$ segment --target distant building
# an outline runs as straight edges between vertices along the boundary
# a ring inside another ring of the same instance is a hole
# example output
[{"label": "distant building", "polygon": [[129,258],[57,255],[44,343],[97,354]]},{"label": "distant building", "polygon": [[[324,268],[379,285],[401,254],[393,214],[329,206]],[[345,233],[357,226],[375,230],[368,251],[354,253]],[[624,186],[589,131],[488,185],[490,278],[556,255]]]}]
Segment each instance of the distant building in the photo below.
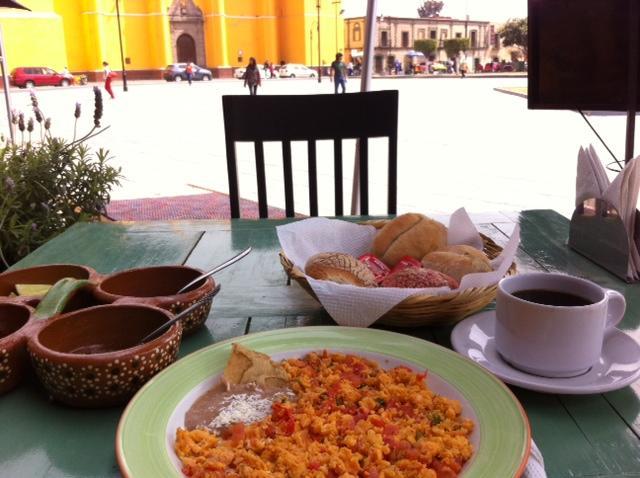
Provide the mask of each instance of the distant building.
[{"label": "distant building", "polygon": [[[337,51],[342,51],[343,27],[341,3],[334,0],[164,0],[119,0],[124,62],[130,78],[160,78],[163,68],[170,63],[192,61],[213,71],[214,76],[231,76],[233,68],[246,65],[250,57],[255,57],[259,63],[269,60],[275,64],[281,61],[311,65],[330,64]],[[31,12],[16,11],[0,8],[0,19],[3,29],[9,69],[20,66],[44,66],[61,70],[66,66],[70,71],[86,73],[91,79],[101,78],[102,62],[107,60],[115,71],[121,69],[121,61],[116,0],[20,0]]]},{"label": "distant building", "polygon": [[[409,61],[407,54],[413,50],[415,40],[428,39],[436,40],[438,44],[438,49],[434,54],[436,61],[443,61],[447,59],[443,46],[445,40],[453,38],[469,38],[470,48],[464,54],[465,60],[472,69],[477,64],[483,64],[490,61],[499,54],[500,42],[495,25],[487,21],[456,19],[447,17],[414,18],[392,17],[385,16],[377,18],[377,36],[375,41],[374,66],[374,72],[381,73],[388,71],[397,58],[403,63],[403,68]],[[362,55],[364,46],[365,24],[365,17],[345,18],[345,50],[348,60],[352,60]]]}]

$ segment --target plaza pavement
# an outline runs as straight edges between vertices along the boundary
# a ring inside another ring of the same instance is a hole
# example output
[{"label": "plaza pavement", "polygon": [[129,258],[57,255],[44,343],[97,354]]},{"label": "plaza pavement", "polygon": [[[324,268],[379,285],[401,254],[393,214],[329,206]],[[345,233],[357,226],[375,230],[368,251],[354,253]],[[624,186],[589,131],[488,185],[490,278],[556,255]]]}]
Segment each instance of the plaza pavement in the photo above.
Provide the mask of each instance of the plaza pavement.
[{"label": "plaza pavement", "polygon": [[[472,212],[507,211],[536,208],[551,208],[569,216],[572,210],[575,185],[576,156],[579,145],[592,142],[607,163],[610,159],[577,113],[568,111],[528,111],[525,99],[498,92],[493,88],[526,87],[526,78],[514,77],[439,78],[437,82],[415,77],[401,81],[394,78],[373,79],[373,89],[398,89],[400,93],[399,118],[399,210],[446,214],[461,206]],[[113,157],[112,164],[122,167],[125,180],[112,194],[113,199],[154,198],[228,191],[221,100],[223,94],[247,94],[240,80],[216,80],[197,83],[129,82],[129,91],[124,93],[120,81],[115,85],[116,99],[112,101],[105,92],[103,125],[110,127],[90,142],[93,147],[109,148]],[[92,124],[93,98],[91,87],[36,89],[42,110],[53,119],[53,134],[72,137],[74,102],[81,102],[83,110],[79,130],[88,130]],[[386,140],[373,140],[371,147],[371,213],[385,213]],[[264,81],[258,94],[301,94],[332,93],[333,86],[328,80],[277,79]],[[332,152],[330,144],[318,144],[320,214],[333,215]],[[275,145],[266,146],[269,205],[284,207],[281,150]],[[622,158],[624,146],[624,116],[597,116],[590,119],[616,154]],[[306,148],[303,144],[294,144],[294,178],[297,211],[307,213]],[[249,200],[257,198],[251,145],[240,145],[238,149],[241,195]],[[349,203],[354,142],[345,142],[345,200]],[[29,111],[29,92],[12,90],[13,107]],[[303,121],[314,111],[301,111],[292,121]],[[348,91],[359,90],[359,79],[348,82]],[[6,117],[0,114],[0,131],[7,131]],[[256,111],[267,122],[270,111]],[[349,115],[349,111],[335,111],[336,115]]]}]

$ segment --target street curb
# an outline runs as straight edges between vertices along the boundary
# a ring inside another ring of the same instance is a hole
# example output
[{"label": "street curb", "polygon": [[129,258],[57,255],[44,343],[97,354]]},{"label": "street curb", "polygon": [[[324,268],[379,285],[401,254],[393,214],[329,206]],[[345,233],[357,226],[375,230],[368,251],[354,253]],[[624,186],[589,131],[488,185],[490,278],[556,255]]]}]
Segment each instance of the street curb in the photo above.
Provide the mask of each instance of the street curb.
[{"label": "street curb", "polygon": [[[374,75],[373,78],[377,79],[440,79],[463,78],[459,75],[455,74],[444,74],[442,75],[398,75],[400,76],[391,75],[387,76],[383,75]],[[508,74],[487,74],[467,74],[466,78],[480,79],[481,78],[526,78],[529,76],[525,73]],[[356,79],[360,77],[352,77]]]},{"label": "street curb", "polygon": [[[461,75],[449,74],[441,75],[388,75],[374,75],[372,79],[391,79],[395,80],[416,79],[420,79],[424,80],[431,79],[444,79],[461,78]],[[46,86],[42,86],[34,88],[35,92],[41,91],[58,90],[66,91],[69,89],[77,90],[91,88],[95,86],[102,87],[103,82],[90,82],[85,85],[73,85],[66,87]],[[470,79],[499,78],[527,78],[527,74],[523,73],[511,74],[507,73],[505,74],[467,74],[466,78]],[[162,84],[169,84],[174,83],[163,80],[128,80],[128,84],[135,86]],[[220,78],[205,82],[198,82],[193,84],[208,84],[220,82],[234,82],[242,81],[234,78]],[[310,78],[278,78],[276,79],[269,79],[264,81],[306,81]],[[12,87],[8,91],[15,92],[28,92],[31,90],[24,88]],[[121,90],[122,82],[114,83],[114,87]],[[351,76],[349,80],[356,80],[360,78],[359,76]],[[332,80],[326,76],[322,78],[327,81]],[[509,94],[517,94],[512,92]]]}]

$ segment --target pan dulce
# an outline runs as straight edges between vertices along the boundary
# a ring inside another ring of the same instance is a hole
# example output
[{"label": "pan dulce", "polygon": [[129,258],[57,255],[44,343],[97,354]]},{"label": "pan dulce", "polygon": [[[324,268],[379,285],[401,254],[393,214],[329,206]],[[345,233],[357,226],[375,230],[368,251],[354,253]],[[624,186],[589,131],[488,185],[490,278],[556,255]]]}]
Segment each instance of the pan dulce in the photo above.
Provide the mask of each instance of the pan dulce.
[{"label": "pan dulce", "polygon": [[305,272],[309,277],[362,287],[390,287],[413,288],[447,287],[457,289],[463,276],[472,273],[492,271],[488,257],[481,251],[466,245],[447,245],[447,228],[442,224],[421,214],[408,213],[399,216],[385,224],[377,233],[374,239],[371,251],[358,258],[341,252],[324,252],[310,257],[305,266]]}]

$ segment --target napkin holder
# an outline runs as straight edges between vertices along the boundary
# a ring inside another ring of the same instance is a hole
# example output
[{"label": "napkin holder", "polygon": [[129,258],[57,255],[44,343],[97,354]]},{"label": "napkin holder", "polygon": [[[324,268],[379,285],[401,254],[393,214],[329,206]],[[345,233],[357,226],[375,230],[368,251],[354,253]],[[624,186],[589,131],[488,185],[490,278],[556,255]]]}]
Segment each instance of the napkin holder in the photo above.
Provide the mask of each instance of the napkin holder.
[{"label": "napkin holder", "polygon": [[[568,245],[574,250],[593,262],[627,282],[632,282],[627,274],[630,255],[629,243],[625,227],[619,213],[613,206],[603,199],[590,198],[576,207],[571,219]],[[638,230],[640,226],[640,213],[637,213],[635,237],[640,237]]]}]

